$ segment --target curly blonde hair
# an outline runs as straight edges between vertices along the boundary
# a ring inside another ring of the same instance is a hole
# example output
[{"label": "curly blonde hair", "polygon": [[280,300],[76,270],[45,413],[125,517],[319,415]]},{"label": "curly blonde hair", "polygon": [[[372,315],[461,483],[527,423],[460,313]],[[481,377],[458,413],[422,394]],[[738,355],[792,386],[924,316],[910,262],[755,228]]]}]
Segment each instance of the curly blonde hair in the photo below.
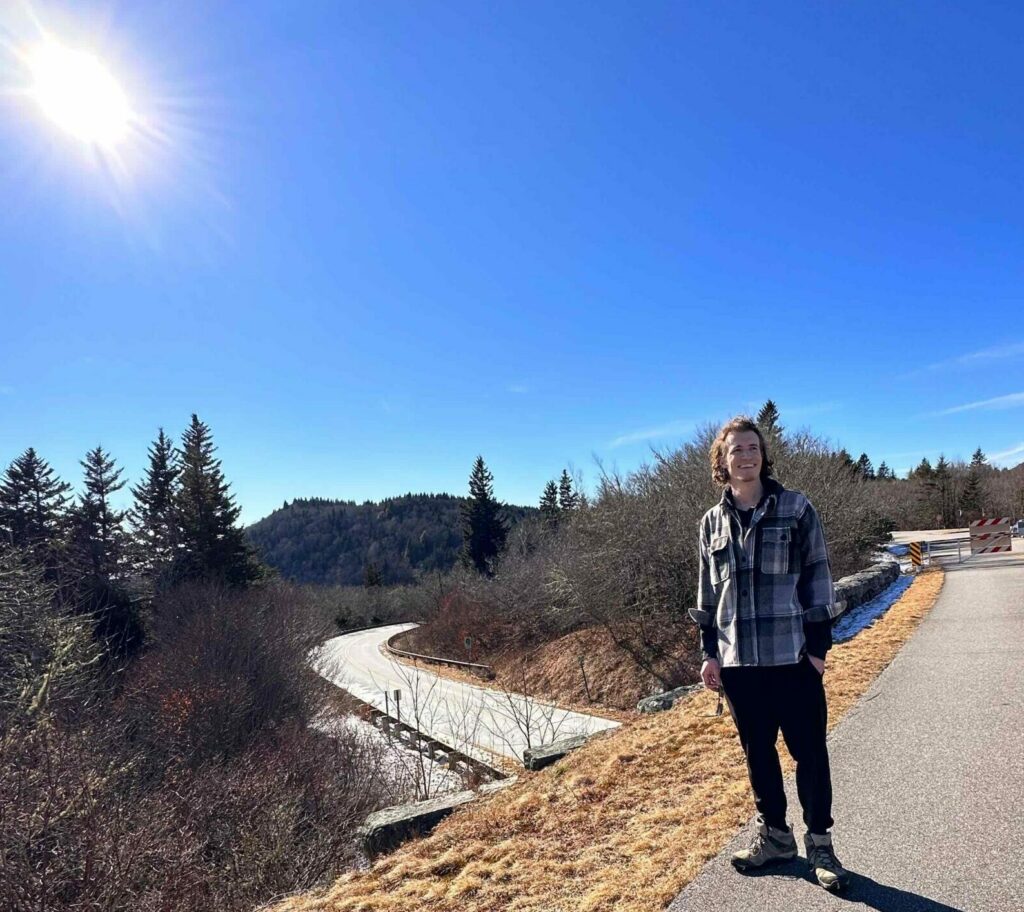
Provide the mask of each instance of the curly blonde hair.
[{"label": "curly blonde hair", "polygon": [[751,431],[757,435],[761,449],[762,461],[760,476],[762,483],[773,474],[773,465],[764,436],[752,418],[745,416],[738,416],[733,418],[721,427],[710,448],[710,459],[713,482],[722,488],[729,482],[729,475],[726,466],[726,439],[729,433]]}]

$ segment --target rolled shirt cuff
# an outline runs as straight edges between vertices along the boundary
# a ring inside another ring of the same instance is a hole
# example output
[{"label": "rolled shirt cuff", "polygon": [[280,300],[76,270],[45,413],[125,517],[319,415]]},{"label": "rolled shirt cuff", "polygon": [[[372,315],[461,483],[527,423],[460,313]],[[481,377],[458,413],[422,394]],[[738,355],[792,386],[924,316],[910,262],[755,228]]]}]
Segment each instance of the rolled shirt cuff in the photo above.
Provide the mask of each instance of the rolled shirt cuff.
[{"label": "rolled shirt cuff", "polygon": [[835,617],[836,609],[835,604],[818,605],[805,609],[803,613],[805,623],[830,621]]},{"label": "rolled shirt cuff", "polygon": [[707,626],[713,626],[715,621],[715,616],[713,612],[700,608],[695,607],[688,609],[688,614],[696,623],[702,627]]}]

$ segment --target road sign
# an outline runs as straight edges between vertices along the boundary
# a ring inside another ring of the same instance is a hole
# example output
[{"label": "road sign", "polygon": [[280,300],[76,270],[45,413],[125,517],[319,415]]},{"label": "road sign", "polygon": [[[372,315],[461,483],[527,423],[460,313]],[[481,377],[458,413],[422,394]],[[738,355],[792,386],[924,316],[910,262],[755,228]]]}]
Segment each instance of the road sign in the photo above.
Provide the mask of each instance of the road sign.
[{"label": "road sign", "polygon": [[909,545],[909,551],[913,567],[918,567],[922,566],[922,544],[919,542],[911,542]]},{"label": "road sign", "polygon": [[970,524],[970,541],[972,554],[978,554],[1008,552],[1012,551],[1011,518],[1007,517],[976,520]]}]

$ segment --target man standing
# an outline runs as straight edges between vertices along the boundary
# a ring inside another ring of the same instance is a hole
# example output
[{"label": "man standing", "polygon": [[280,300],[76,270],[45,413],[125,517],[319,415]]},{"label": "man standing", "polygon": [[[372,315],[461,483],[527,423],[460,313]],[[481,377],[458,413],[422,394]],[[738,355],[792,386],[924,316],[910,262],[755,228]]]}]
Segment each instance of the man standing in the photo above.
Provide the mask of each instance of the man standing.
[{"label": "man standing", "polygon": [[831,645],[831,623],[836,611],[830,566],[820,520],[806,495],[786,489],[772,477],[772,465],[763,436],[753,421],[740,416],[723,425],[711,447],[712,477],[724,489],[721,501],[702,517],[699,533],[700,569],[698,605],[688,613],[701,627],[703,661],[701,675],[706,688],[724,691],[744,752],[757,812],[758,828],[749,847],[734,854],[731,861],[740,872],[797,857],[796,838],[786,822],[786,798],[776,745],[779,729],[797,765],[796,783],[807,831],[804,838],[807,860],[820,885],[833,892],[846,886],[850,877],[835,856],[830,830],[832,793],[826,738],[827,706],[823,682],[826,654]]}]

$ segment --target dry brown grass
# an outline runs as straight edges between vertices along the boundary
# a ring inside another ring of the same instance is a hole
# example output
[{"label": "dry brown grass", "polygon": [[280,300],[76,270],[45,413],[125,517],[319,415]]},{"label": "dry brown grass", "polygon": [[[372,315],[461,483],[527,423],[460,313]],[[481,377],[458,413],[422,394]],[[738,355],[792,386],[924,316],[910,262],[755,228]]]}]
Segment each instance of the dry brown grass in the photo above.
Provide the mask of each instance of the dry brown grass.
[{"label": "dry brown grass", "polygon": [[[293,897],[275,907],[276,912],[400,912],[416,910],[507,910],[511,912],[606,912],[649,912],[664,908],[750,817],[752,806],[742,753],[729,715],[714,717],[715,696],[704,691],[666,713],[641,718],[599,737],[549,770],[522,776],[516,786],[455,812],[429,836],[410,843],[376,862],[370,870],[346,875],[324,892]],[[877,624],[831,652],[826,676],[831,728],[890,661],[937,599],[943,577],[939,571],[923,574]],[[783,770],[790,772],[794,764],[782,748]]]}]

